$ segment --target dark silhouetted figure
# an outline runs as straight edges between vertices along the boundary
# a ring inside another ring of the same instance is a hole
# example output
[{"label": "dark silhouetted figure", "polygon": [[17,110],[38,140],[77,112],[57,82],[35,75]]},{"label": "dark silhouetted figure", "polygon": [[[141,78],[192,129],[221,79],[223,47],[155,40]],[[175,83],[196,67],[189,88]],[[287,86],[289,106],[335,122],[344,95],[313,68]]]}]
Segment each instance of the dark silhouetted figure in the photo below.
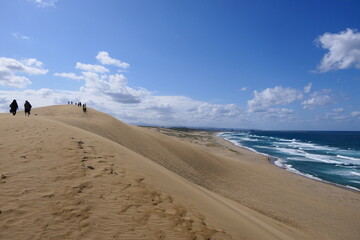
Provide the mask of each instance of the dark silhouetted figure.
[{"label": "dark silhouetted figure", "polygon": [[24,105],[25,113],[25,117],[27,113],[29,117],[31,109],[32,108],[31,104],[26,100]]},{"label": "dark silhouetted figure", "polygon": [[68,105],[70,105],[70,101],[68,101]]},{"label": "dark silhouetted figure", "polygon": [[86,105],[87,104],[83,104],[83,111],[85,114],[87,110]]},{"label": "dark silhouetted figure", "polygon": [[12,115],[15,116],[17,111],[18,107],[17,101],[14,99],[10,105],[10,113],[14,114]]}]

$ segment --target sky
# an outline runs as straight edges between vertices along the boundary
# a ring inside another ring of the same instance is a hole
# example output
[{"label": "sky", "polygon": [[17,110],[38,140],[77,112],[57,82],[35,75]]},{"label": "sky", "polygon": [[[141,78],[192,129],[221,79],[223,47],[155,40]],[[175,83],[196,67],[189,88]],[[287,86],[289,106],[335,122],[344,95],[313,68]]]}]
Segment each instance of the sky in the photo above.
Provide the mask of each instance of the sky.
[{"label": "sky", "polygon": [[69,101],[87,103],[87,106],[109,114],[127,123],[146,125],[281,130],[349,130],[360,131],[360,0],[314,0],[295,1],[279,0],[73,0],[0,0],[0,113],[8,113],[11,101],[16,98],[21,110],[26,99],[35,107],[64,104]]}]

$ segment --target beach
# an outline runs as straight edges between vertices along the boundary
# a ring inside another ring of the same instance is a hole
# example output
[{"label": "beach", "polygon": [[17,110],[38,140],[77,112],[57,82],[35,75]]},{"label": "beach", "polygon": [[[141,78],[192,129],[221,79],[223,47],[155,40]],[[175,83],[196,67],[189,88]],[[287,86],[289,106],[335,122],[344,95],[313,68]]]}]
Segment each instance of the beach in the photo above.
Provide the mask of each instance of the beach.
[{"label": "beach", "polygon": [[162,128],[139,127],[126,124],[108,115],[89,108],[85,115],[79,107],[66,105],[33,109],[31,117],[25,117],[21,111],[15,116],[0,113],[0,150],[0,239],[357,239],[360,234],[359,222],[360,216],[360,193],[296,175],[279,168],[270,163],[267,157],[234,145],[216,136],[211,132],[174,130]]}]

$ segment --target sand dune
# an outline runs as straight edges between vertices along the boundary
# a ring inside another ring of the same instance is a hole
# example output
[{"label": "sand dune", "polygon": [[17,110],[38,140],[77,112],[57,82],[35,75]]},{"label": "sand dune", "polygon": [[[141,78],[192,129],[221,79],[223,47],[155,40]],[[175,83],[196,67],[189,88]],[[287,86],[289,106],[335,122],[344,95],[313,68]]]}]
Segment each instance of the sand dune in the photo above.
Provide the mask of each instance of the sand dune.
[{"label": "sand dune", "polygon": [[25,117],[20,112],[14,117],[9,114],[0,114],[0,239],[357,239],[360,234],[358,226],[360,194],[289,174],[268,164],[261,156],[240,149],[232,155],[222,147],[214,153],[198,146],[169,137],[151,130],[125,124],[105,114],[91,109],[85,115],[77,106],[53,106],[33,110],[31,117]]}]

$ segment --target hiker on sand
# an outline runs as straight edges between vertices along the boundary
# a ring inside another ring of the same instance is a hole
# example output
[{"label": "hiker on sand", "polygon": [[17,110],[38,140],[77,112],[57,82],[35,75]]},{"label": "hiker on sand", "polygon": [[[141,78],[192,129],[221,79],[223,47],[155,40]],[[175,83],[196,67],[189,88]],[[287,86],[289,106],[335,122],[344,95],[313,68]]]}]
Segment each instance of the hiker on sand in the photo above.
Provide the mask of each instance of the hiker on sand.
[{"label": "hiker on sand", "polygon": [[10,105],[10,113],[14,114],[12,115],[15,116],[17,111],[18,107],[17,101],[14,99]]},{"label": "hiker on sand", "polygon": [[26,100],[24,105],[25,111],[25,117],[27,113],[29,117],[30,113],[32,107],[30,103]]},{"label": "hiker on sand", "polygon": [[87,110],[86,105],[87,104],[83,104],[83,111],[85,114]]}]

